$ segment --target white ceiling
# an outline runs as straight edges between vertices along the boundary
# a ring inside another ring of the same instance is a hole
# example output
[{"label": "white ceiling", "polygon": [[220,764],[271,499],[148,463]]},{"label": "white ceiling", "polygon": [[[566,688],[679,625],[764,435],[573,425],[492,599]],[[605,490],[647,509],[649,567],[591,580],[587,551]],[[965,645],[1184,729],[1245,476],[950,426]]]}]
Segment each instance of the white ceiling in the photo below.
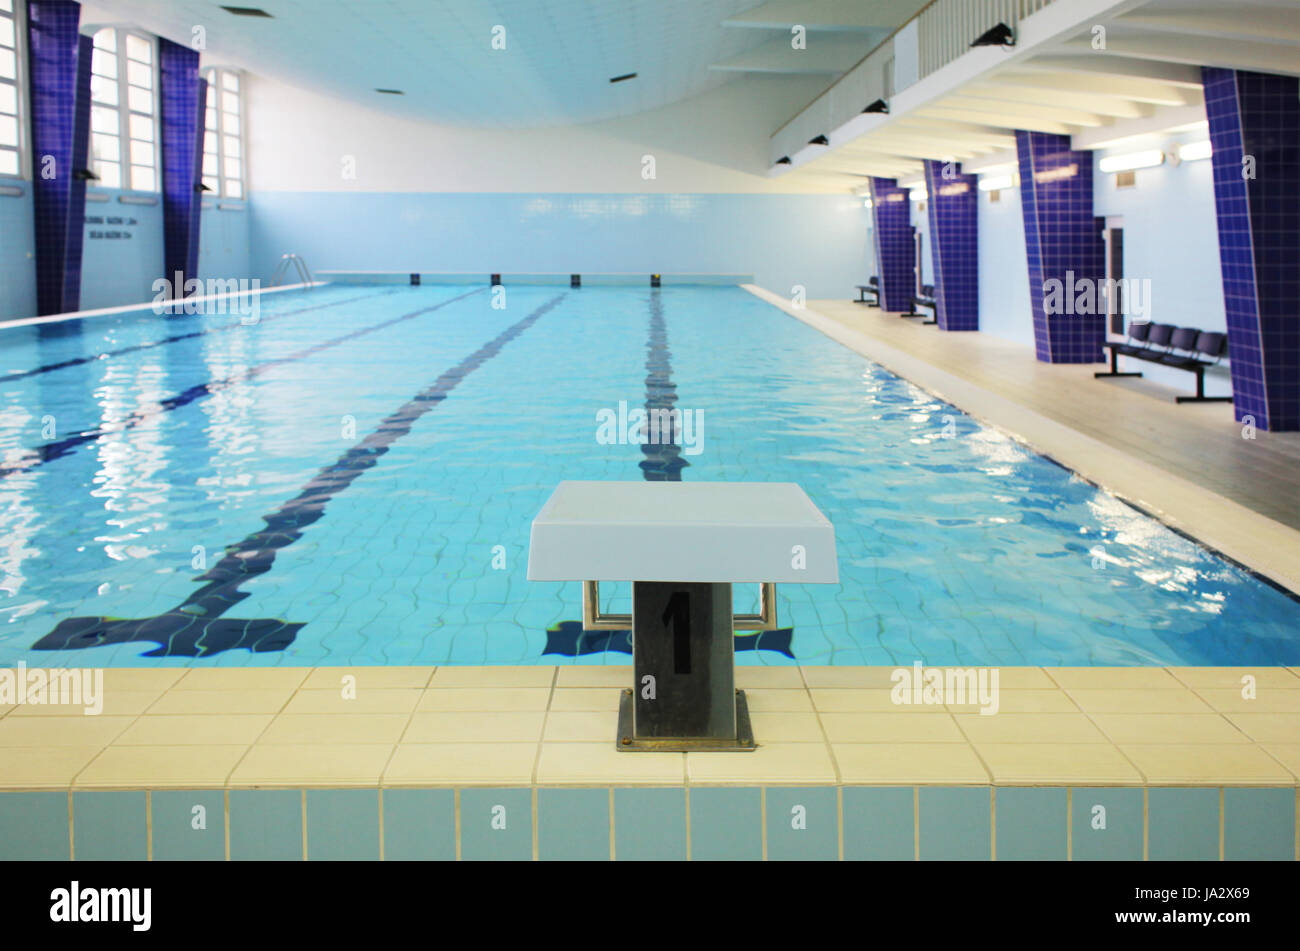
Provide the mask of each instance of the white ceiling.
[{"label": "white ceiling", "polygon": [[[924,2],[920,0],[783,0],[779,4],[746,0],[228,0],[233,5],[261,7],[274,18],[234,16],[208,0],[93,0],[83,5],[83,23],[108,21],[133,25],[187,44],[196,25],[206,30],[205,64],[230,66],[399,113],[460,125],[515,127],[578,123],[638,113],[691,97],[746,72],[840,75]],[[805,12],[810,18],[807,49],[783,58],[770,55],[771,42],[790,35],[788,24]],[[506,27],[506,50],[491,49],[492,27]],[[632,71],[638,78],[611,85],[609,78]],[[403,89],[402,97],[377,94],[375,88]],[[761,13],[759,24],[743,20],[744,13]],[[745,55],[766,49],[770,51],[747,60]]]}]

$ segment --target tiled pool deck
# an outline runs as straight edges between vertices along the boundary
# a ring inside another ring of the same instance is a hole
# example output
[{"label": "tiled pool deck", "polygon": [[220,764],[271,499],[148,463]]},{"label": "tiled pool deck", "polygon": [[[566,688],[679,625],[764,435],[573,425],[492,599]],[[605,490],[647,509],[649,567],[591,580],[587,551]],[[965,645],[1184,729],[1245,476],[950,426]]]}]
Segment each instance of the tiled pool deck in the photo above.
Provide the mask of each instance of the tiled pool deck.
[{"label": "tiled pool deck", "polygon": [[1290,668],[1000,668],[999,713],[983,716],[975,706],[901,706],[891,702],[891,667],[739,667],[760,748],[755,753],[629,754],[613,749],[619,689],[632,679],[629,667],[557,667],[106,669],[104,712],[92,717],[66,706],[17,705],[0,710],[0,858],[859,858],[1297,858],[1297,786],[1300,782],[1300,673]]}]

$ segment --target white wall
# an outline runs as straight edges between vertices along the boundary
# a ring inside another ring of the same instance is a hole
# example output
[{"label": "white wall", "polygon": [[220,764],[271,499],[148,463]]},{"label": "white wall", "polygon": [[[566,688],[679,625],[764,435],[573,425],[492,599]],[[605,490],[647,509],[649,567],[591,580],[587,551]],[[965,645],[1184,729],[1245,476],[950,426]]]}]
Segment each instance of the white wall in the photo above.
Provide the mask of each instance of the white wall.
[{"label": "white wall", "polygon": [[[577,126],[509,130],[453,127],[404,118],[252,75],[246,81],[248,166],[250,191],[517,192],[652,193],[787,193],[817,189],[768,178],[768,135],[823,88],[824,79],[812,77],[749,77],[738,79],[689,100],[639,115]],[[643,155],[654,155],[656,178],[643,178]],[[356,178],[344,178],[346,158],[354,160]]]},{"label": "white wall", "polygon": [[1013,187],[1000,190],[998,202],[991,201],[991,192],[979,192],[977,215],[979,251],[979,325],[982,332],[1033,348],[1034,337],[1023,220],[1019,189]]}]

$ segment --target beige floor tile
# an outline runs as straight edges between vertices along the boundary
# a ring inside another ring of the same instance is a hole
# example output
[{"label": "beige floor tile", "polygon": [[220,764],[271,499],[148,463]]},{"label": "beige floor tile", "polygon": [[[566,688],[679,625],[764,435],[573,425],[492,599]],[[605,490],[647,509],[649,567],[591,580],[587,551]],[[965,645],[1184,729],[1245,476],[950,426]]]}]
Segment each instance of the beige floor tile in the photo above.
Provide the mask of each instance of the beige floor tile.
[{"label": "beige floor tile", "polygon": [[1173,689],[1185,687],[1167,670],[1156,667],[1052,667],[1045,670],[1056,684],[1069,689]]},{"label": "beige floor tile", "polygon": [[226,668],[190,668],[182,679],[174,685],[173,690],[236,690],[240,691],[257,690],[274,690],[291,691],[299,687],[306,679],[311,669],[303,667],[230,667]]},{"label": "beige floor tile", "polygon": [[1118,745],[1139,744],[1181,744],[1250,743],[1252,739],[1219,714],[1094,714],[1093,720],[1112,742]]},{"label": "beige floor tile", "polygon": [[134,722],[134,717],[88,716],[65,716],[61,717],[17,717],[0,719],[0,747],[102,747],[108,745]]},{"label": "beige floor tile", "polygon": [[686,767],[690,783],[700,785],[750,783],[773,784],[808,783],[836,783],[836,775],[833,761],[825,744],[807,743],[775,743],[763,744],[760,739],[760,746],[754,752],[738,753],[686,753]]},{"label": "beige floor tile", "polygon": [[1225,713],[1300,713],[1300,691],[1276,688],[1259,687],[1254,698],[1243,697],[1240,689],[1198,688],[1194,691],[1215,709]]},{"label": "beige floor tile", "polygon": [[345,686],[345,677],[353,678],[348,684],[355,685],[358,691],[371,689],[422,688],[427,686],[436,668],[428,666],[398,666],[394,667],[366,666],[362,667],[325,667],[312,669],[301,687],[305,689],[332,689],[341,692]]},{"label": "beige floor tile", "polygon": [[422,712],[447,711],[495,711],[499,712],[522,711],[545,711],[552,692],[550,688],[520,688],[491,687],[487,688],[470,688],[428,689],[423,691],[415,709]]},{"label": "beige floor tile", "polygon": [[[123,690],[109,691],[106,687],[102,701],[102,708],[100,716],[135,716],[142,713],[158,700],[162,693],[161,689],[127,691]],[[26,703],[15,706],[6,717],[48,716],[63,717],[83,714],[84,707],[76,705],[32,704]]]},{"label": "beige floor tile", "polygon": [[348,786],[378,786],[394,749],[390,744],[323,744],[319,745],[257,745],[251,748],[230,775],[229,786],[298,786],[318,784]]},{"label": "beige floor tile", "polygon": [[1055,689],[1057,685],[1043,668],[1031,666],[998,666],[998,685],[999,691],[1013,690],[1044,690]]},{"label": "beige floor tile", "polygon": [[148,715],[180,715],[203,714],[227,715],[244,714],[273,714],[279,712],[293,696],[291,689],[274,689],[224,690],[178,690],[168,691],[149,708]]},{"label": "beige floor tile", "polygon": [[805,685],[799,666],[767,666],[745,665],[735,667],[735,686],[741,689],[759,688],[770,689],[790,689],[805,690]]},{"label": "beige floor tile", "polygon": [[1293,784],[1297,778],[1258,747],[1250,744],[1142,745],[1120,746],[1124,754],[1135,763],[1150,784],[1255,784],[1278,783]]},{"label": "beige floor tile", "polygon": [[601,687],[627,687],[633,683],[633,668],[629,665],[563,665],[558,667],[555,684],[557,688],[562,687],[590,688]]},{"label": "beige floor tile", "polygon": [[1062,744],[1037,743],[1025,744],[988,743],[975,745],[975,750],[987,767],[995,783],[1011,785],[1055,785],[1066,784],[1091,785],[1140,785],[1143,778],[1130,762],[1114,747],[1106,743]]},{"label": "beige floor tile", "polygon": [[0,704],[0,719],[14,709],[17,706],[14,704]]},{"label": "beige floor tile", "polygon": [[891,676],[897,668],[881,666],[856,666],[852,665],[840,666],[813,665],[800,667],[805,683],[811,689],[855,688],[862,689],[891,689],[895,683]]},{"label": "beige floor tile", "polygon": [[379,689],[359,690],[354,698],[346,699],[333,691],[321,690],[301,690],[296,693],[282,711],[288,714],[308,714],[325,713],[345,715],[361,714],[404,713],[412,712],[425,693],[421,689]]},{"label": "beige floor tile", "polygon": [[[1059,688],[1049,689],[1010,689],[1000,688],[997,695],[997,714],[1022,713],[1079,713],[1080,709],[1067,693]],[[946,705],[951,713],[967,713],[978,714],[983,705],[978,703]]]},{"label": "beige floor tile", "polygon": [[759,744],[794,742],[826,742],[820,723],[816,714],[810,711],[762,711],[750,710],[750,717],[755,739]]},{"label": "beige floor tile", "polygon": [[612,687],[594,688],[570,688],[556,689],[550,699],[550,712],[610,712],[617,713],[620,703],[621,689]]},{"label": "beige floor tile", "polygon": [[195,714],[170,716],[163,715],[142,717],[135,720],[124,733],[114,741],[114,745],[177,746],[221,745],[246,746],[254,742],[272,721],[271,714],[250,714],[228,715]]},{"label": "beige floor tile", "polygon": [[951,715],[936,716],[925,713],[900,712],[880,713],[848,713],[826,712],[819,715],[831,744],[860,743],[906,744],[921,743],[964,743],[965,739]]},{"label": "beige floor tile", "polygon": [[944,704],[929,704],[915,705],[894,703],[890,689],[811,688],[809,692],[813,703],[819,712],[888,712],[927,713],[947,716],[948,712]]},{"label": "beige floor tile", "polygon": [[395,744],[400,740],[410,718],[410,714],[282,714],[274,718],[266,730],[256,741],[261,745],[284,745],[288,744],[319,745],[368,744],[372,745]]},{"label": "beige floor tile", "polygon": [[611,743],[615,742],[617,731],[617,715],[611,711],[557,711],[553,709],[547,714],[543,739],[548,742],[598,742]]},{"label": "beige floor tile", "polygon": [[101,747],[43,747],[30,748],[0,748],[0,789],[8,790],[65,787],[71,785],[74,778],[93,758],[101,752]]},{"label": "beige floor tile", "polygon": [[1174,667],[1169,669],[1170,673],[1183,683],[1194,688],[1202,687],[1240,690],[1243,685],[1243,677],[1247,675],[1254,677],[1257,688],[1300,689],[1300,677],[1285,667]]},{"label": "beige floor tile", "polygon": [[540,741],[545,711],[515,712],[462,712],[431,712],[414,714],[402,738],[402,743],[484,743],[535,742]]},{"label": "beige floor tile", "polygon": [[964,743],[835,743],[831,748],[843,783],[893,784],[898,785],[923,784],[987,784],[991,779],[972,749]]},{"label": "beige floor tile", "polygon": [[810,712],[814,710],[810,694],[805,690],[748,688],[744,690],[747,706],[751,712],[759,711],[774,712],[786,711],[793,712]]},{"label": "beige floor tile", "polygon": [[247,747],[240,745],[218,745],[184,746],[112,746],[105,750],[77,775],[76,788],[164,788],[191,788],[222,786]]},{"label": "beige floor tile", "polygon": [[547,687],[552,685],[556,668],[547,666],[445,666],[437,668],[429,682],[429,686],[434,688],[455,687]]},{"label": "beige floor tile", "polygon": [[1292,775],[1300,777],[1300,743],[1266,743],[1261,748],[1284,766]]},{"label": "beige floor tile", "polygon": [[528,785],[531,781],[538,743],[505,743],[475,744],[453,743],[449,744],[399,744],[384,774],[384,786],[454,785],[459,786],[512,785]]},{"label": "beige floor tile", "polygon": [[1174,690],[1072,689],[1067,694],[1077,705],[1087,713],[1211,713],[1213,708],[1189,689]]},{"label": "beige floor tile", "polygon": [[1230,713],[1225,715],[1227,719],[1258,743],[1279,743],[1283,744],[1300,743],[1300,714],[1288,713]]},{"label": "beige floor tile", "polygon": [[174,686],[187,672],[187,668],[106,668],[104,672],[104,687],[106,691],[162,691]]},{"label": "beige floor tile", "polygon": [[[545,785],[602,785],[619,784],[642,785],[681,785],[684,781],[684,753],[666,753],[619,752],[612,743],[581,742],[569,743],[545,742],[542,746],[537,768],[537,783]],[[723,754],[745,756],[750,754]]]},{"label": "beige floor tile", "polygon": [[977,744],[988,743],[1021,743],[1030,744],[1051,743],[1074,744],[1107,742],[1106,738],[1084,714],[1039,713],[1035,714],[999,713],[995,715],[961,714],[956,716],[956,721],[970,742]]}]

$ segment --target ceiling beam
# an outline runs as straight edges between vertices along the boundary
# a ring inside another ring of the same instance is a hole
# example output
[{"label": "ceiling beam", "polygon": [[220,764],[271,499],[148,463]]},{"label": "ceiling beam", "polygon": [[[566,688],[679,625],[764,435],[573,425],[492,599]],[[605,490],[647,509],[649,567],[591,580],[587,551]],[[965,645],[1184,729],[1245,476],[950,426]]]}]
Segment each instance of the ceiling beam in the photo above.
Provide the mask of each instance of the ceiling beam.
[{"label": "ceiling beam", "polygon": [[867,4],[859,0],[772,0],[724,20],[722,26],[731,27],[788,30],[796,25],[802,25],[809,31],[879,32],[886,35],[896,29],[925,4],[923,0],[877,0]]},{"label": "ceiling beam", "polygon": [[[1184,64],[1158,62],[1117,55],[1109,50],[1103,55],[1093,50],[1085,54],[1047,54],[1016,62],[1014,69],[1019,72],[1077,73],[1154,81],[1161,84],[1200,91],[1202,84],[1199,68]],[[1090,82],[1088,91],[1093,91]]]},{"label": "ceiling beam", "polygon": [[1076,129],[1067,124],[1051,120],[1025,116],[1009,116],[1003,113],[984,112],[963,108],[936,106],[925,106],[921,111],[921,115],[952,119],[967,119],[1000,126],[1005,129],[1012,130],[1020,129],[1066,135],[1072,134]]},{"label": "ceiling beam", "polygon": [[789,37],[774,39],[708,67],[711,71],[817,75],[840,75],[860,61],[870,49],[870,43],[858,35],[829,35],[809,37],[805,49],[793,49]]},{"label": "ceiling beam", "polygon": [[963,90],[957,94],[946,97],[935,104],[943,108],[973,109],[1004,114],[1015,117],[1031,117],[1085,127],[1094,127],[1108,124],[1101,115],[1062,106],[969,95]]},{"label": "ceiling beam", "polygon": [[[1107,49],[1120,54],[1164,62],[1269,72],[1290,75],[1300,75],[1300,52],[1296,47],[1285,44],[1125,30],[1113,26],[1107,34]],[[1062,49],[1073,50],[1088,48],[1089,39],[1076,39],[1066,44]]]},{"label": "ceiling beam", "polygon": [[1082,87],[1091,92],[1122,97],[1133,101],[1157,105],[1181,106],[1199,97],[1200,93],[1163,82],[1115,76],[1095,75],[1083,80],[1078,74],[1065,72],[1049,72],[1017,71],[998,74],[1000,79],[1012,78],[1017,84],[1048,89],[1078,92]]},{"label": "ceiling beam", "polygon": [[1194,8],[1180,7],[1176,9],[1142,8],[1119,18],[1118,23],[1126,27],[1135,27],[1150,31],[1219,39],[1228,38],[1277,43],[1300,44],[1300,15],[1294,7],[1288,8],[1252,5],[1247,10],[1238,5],[1221,4],[1215,7],[1203,6]]},{"label": "ceiling beam", "polygon": [[986,99],[1046,105],[1059,105],[1114,118],[1138,118],[1153,113],[1155,106],[1134,102],[1121,97],[1096,94],[1089,91],[1071,92],[1019,85],[1012,82],[994,82],[985,84],[972,84],[962,88],[961,93]]}]

